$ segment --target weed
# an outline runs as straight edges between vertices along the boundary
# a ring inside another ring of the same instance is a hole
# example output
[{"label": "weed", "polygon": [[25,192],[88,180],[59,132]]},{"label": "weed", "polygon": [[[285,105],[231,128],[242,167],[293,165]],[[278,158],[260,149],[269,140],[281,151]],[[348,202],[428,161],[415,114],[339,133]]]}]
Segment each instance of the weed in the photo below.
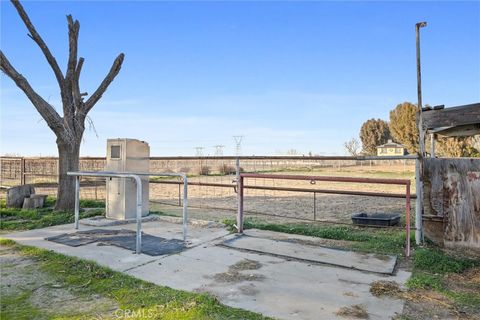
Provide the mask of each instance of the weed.
[{"label": "weed", "polygon": [[[12,208],[0,208],[0,230],[27,230],[40,228],[62,224],[71,223],[74,221],[74,215],[73,213],[58,211],[54,211],[50,208],[46,208],[34,210],[24,210]],[[96,209],[87,211],[80,212],[80,218],[86,218],[101,215],[104,213],[104,209]]]},{"label": "weed", "polygon": [[451,256],[447,255],[440,250],[436,248],[418,248],[415,252],[413,258],[413,264],[416,269],[426,271],[433,273],[459,273],[469,268],[480,265],[480,261],[466,258],[458,258]]},{"label": "weed", "polygon": [[[302,224],[272,224],[258,221],[251,219],[244,220],[244,229],[251,228],[297,234],[335,240],[340,240],[355,241],[351,244],[350,249],[365,252],[371,252],[389,254],[402,254],[405,242],[405,234],[403,230],[375,230],[352,226],[336,225]],[[235,221],[231,220],[222,221],[233,230]]]},{"label": "weed", "polygon": [[[48,273],[58,283],[78,290],[80,294],[89,295],[98,295],[115,300],[122,310],[128,310],[138,315],[150,315],[156,319],[266,319],[259,314],[222,305],[214,298],[205,294],[190,293],[156,285],[100,266],[94,262],[66,256],[34,247],[22,246],[7,240],[1,240],[0,245],[11,246],[22,254],[35,260],[43,271]],[[15,299],[15,301],[19,307],[28,303],[26,299]],[[13,300],[8,302],[7,307],[13,307]],[[2,296],[2,309],[5,302]]]},{"label": "weed", "polygon": [[437,275],[433,275],[425,273],[418,272],[407,281],[407,286],[412,289],[433,289],[439,291],[443,289],[442,281],[441,276]]}]

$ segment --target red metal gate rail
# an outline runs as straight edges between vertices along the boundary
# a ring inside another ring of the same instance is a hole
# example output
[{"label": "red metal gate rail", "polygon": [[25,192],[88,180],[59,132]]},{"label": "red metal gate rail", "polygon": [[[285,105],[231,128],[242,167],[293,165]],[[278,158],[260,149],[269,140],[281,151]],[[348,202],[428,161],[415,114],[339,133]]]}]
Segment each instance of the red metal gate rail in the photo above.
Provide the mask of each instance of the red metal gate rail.
[{"label": "red metal gate rail", "polygon": [[[344,177],[316,176],[294,175],[261,174],[249,173],[243,173],[239,175],[238,188],[238,199],[237,226],[238,233],[243,233],[244,211],[244,190],[246,187],[243,181],[247,178],[277,179],[282,180],[304,180],[313,182],[315,181],[338,182],[377,184],[400,185],[405,185],[406,211],[406,244],[405,253],[408,258],[410,255],[410,212],[411,198],[410,189],[411,181],[404,179],[388,179],[366,178]],[[331,190],[319,190],[319,192],[326,193],[354,194],[363,195],[373,195],[371,192],[363,192]],[[382,193],[382,196],[388,196],[399,197],[398,194],[394,194]],[[290,190],[293,191],[301,191],[299,190]]]}]

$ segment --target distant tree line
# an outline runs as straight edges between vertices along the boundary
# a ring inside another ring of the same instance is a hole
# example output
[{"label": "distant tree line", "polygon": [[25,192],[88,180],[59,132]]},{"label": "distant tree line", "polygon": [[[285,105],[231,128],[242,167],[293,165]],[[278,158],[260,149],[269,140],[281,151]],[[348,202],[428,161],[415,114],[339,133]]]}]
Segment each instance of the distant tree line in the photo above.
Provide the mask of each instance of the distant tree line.
[{"label": "distant tree line", "polygon": [[[409,102],[404,102],[396,106],[389,114],[390,118],[388,122],[381,119],[370,119],[364,122],[360,130],[359,135],[360,141],[354,138],[344,143],[345,150],[352,156],[361,155],[375,155],[377,146],[387,143],[389,139],[401,144],[407,149],[408,153],[413,154],[418,152],[419,146],[418,141],[419,134],[416,122],[417,106]],[[480,157],[480,135],[471,137],[445,137],[437,136],[435,149],[436,155],[446,157]],[[430,137],[428,136],[426,141],[427,151],[430,143]]]}]

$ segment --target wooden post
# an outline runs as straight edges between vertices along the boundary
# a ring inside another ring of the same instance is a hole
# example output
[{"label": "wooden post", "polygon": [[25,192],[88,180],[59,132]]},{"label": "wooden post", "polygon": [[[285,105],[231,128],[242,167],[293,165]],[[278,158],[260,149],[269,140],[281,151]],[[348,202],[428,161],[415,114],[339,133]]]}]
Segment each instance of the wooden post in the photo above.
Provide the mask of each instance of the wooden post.
[{"label": "wooden post", "polygon": [[25,162],[25,158],[22,157],[21,160],[21,178],[20,176],[21,181],[21,185],[25,185],[26,184],[25,177],[25,167],[26,169]]}]

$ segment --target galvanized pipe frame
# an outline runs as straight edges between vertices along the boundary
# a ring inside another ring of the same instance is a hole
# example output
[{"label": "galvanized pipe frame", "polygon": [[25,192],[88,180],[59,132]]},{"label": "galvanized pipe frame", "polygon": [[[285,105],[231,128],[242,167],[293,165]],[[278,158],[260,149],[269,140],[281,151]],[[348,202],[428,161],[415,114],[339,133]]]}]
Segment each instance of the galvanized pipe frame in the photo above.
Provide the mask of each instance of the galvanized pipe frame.
[{"label": "galvanized pipe frame", "polygon": [[238,233],[243,233],[244,215],[244,178],[251,178],[275,179],[284,180],[301,180],[320,181],[343,182],[380,184],[405,185],[406,190],[406,227],[405,225],[406,233],[406,246],[405,251],[406,257],[410,257],[410,209],[411,202],[410,187],[411,183],[410,180],[400,179],[386,179],[364,178],[340,177],[303,176],[301,175],[279,175],[265,174],[241,173],[239,175],[238,188],[239,199],[237,216],[237,224],[236,224]]},{"label": "galvanized pipe frame", "polygon": [[186,242],[187,238],[188,210],[188,179],[185,173],[141,173],[119,172],[111,172],[99,171],[95,172],[87,171],[79,171],[77,172],[68,172],[67,175],[76,177],[75,185],[75,221],[74,226],[78,231],[79,225],[79,213],[80,205],[79,207],[80,189],[80,176],[101,177],[110,178],[114,177],[119,178],[132,178],[136,183],[136,203],[137,201],[136,210],[136,254],[141,254],[141,242],[142,234],[141,236],[142,201],[142,182],[140,176],[167,176],[182,177],[184,184],[183,215],[183,223],[182,227],[183,235],[183,241]]}]

